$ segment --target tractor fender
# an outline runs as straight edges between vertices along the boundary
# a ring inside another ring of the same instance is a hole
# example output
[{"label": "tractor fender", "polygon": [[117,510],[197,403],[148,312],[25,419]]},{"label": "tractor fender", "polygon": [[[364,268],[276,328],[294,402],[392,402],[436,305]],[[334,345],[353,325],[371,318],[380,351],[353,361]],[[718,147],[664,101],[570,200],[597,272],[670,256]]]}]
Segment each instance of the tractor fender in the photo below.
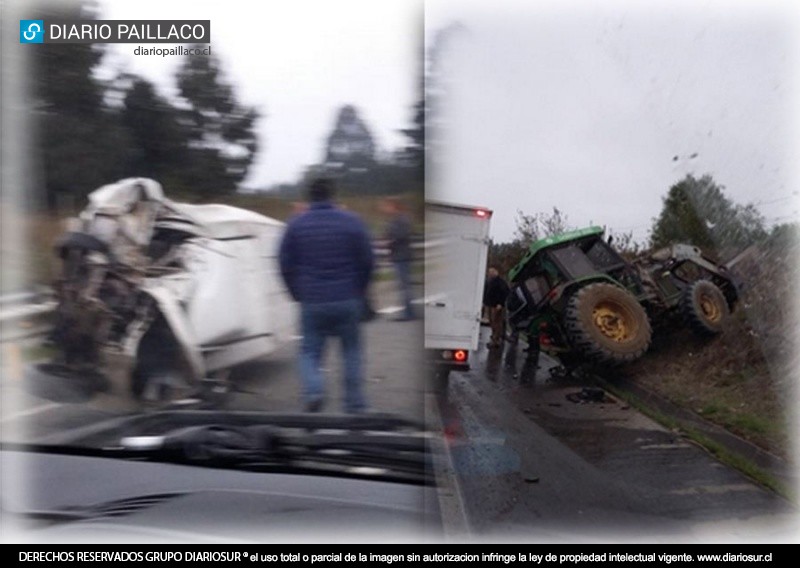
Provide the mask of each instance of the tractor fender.
[{"label": "tractor fender", "polygon": [[614,279],[606,275],[595,275],[581,279],[575,280],[558,286],[551,291],[552,296],[550,298],[551,303],[556,302],[563,298],[567,298],[573,294],[579,289],[590,284],[597,283],[606,283],[611,284],[626,290],[628,290]]}]

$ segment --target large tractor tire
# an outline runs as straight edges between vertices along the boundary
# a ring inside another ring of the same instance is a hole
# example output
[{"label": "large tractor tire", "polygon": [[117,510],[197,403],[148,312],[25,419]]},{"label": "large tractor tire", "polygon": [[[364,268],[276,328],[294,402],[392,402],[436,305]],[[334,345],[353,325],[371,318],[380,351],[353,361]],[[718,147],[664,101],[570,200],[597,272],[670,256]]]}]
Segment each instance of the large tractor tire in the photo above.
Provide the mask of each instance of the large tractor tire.
[{"label": "large tractor tire", "polygon": [[729,308],[725,296],[717,286],[708,280],[701,279],[696,281],[685,289],[681,302],[681,310],[691,330],[698,335],[708,337],[721,333],[729,317]]},{"label": "large tractor tire", "polygon": [[651,327],[645,310],[629,292],[615,285],[606,283],[594,283],[580,289],[570,297],[565,314],[565,328],[573,348],[579,354],[593,363],[613,365],[633,361],[641,357],[649,348],[652,334]]}]

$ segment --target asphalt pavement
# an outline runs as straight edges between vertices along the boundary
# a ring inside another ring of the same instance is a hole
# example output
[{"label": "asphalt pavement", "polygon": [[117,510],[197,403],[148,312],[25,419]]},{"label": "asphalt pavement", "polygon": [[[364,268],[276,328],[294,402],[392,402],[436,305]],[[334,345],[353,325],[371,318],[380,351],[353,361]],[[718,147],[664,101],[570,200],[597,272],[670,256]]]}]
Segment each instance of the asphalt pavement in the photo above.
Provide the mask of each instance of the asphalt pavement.
[{"label": "asphalt pavement", "polygon": [[[423,321],[392,321],[400,310],[392,281],[377,282],[371,292],[380,316],[363,326],[366,367],[365,387],[372,411],[399,414],[444,430],[445,451],[438,455],[441,506],[450,537],[456,540],[497,540],[553,542],[646,542],[795,541],[798,527],[795,508],[785,500],[723,464],[676,432],[669,431],[605,392],[594,390],[576,379],[551,377],[553,361],[544,356],[537,362],[527,359],[521,347],[487,350],[484,336],[469,373],[452,373],[446,397],[434,402],[425,390],[426,372],[422,355]],[[4,343],[0,381],[2,439],[31,441],[121,414],[144,411],[126,398],[60,380],[26,376],[23,370],[31,339],[24,342]],[[299,340],[267,359],[239,369],[232,378],[233,390],[225,400],[225,408],[287,412],[302,410],[296,360]],[[327,413],[342,411],[341,365],[337,345],[331,345],[324,364],[328,378]]]},{"label": "asphalt pavement", "polygon": [[[137,403],[129,397],[97,389],[90,379],[79,383],[69,379],[28,373],[26,369],[31,363],[31,352],[36,357],[37,343],[43,339],[39,337],[1,343],[3,353],[0,369],[0,424],[4,441],[34,441],[55,432],[86,425],[118,415],[152,410]],[[378,314],[376,318],[362,326],[362,335],[365,364],[365,389],[370,411],[397,414],[420,422],[424,422],[424,370],[421,356],[423,325],[422,319],[407,321],[393,321],[401,310],[397,304],[399,296],[392,280],[383,279],[374,284],[371,293]],[[231,392],[223,399],[225,409],[289,412],[303,411],[297,367],[297,352],[301,341],[298,337],[277,352],[264,359],[242,366],[232,373],[230,382]],[[327,348],[323,367],[327,376],[327,402],[323,412],[338,413],[343,411],[342,388],[342,368],[338,342],[331,339]],[[188,400],[186,407],[196,406],[196,402]],[[416,286],[416,295],[421,296],[421,286]]]},{"label": "asphalt pavement", "polygon": [[505,346],[503,350],[487,350],[485,333],[471,372],[451,374],[447,397],[439,404],[452,457],[454,474],[471,532],[489,539],[573,542],[711,542],[794,542],[799,533],[795,506],[719,461],[679,433],[668,430],[607,393],[577,379],[550,375],[555,362],[544,354],[538,361],[528,359],[522,347]]}]

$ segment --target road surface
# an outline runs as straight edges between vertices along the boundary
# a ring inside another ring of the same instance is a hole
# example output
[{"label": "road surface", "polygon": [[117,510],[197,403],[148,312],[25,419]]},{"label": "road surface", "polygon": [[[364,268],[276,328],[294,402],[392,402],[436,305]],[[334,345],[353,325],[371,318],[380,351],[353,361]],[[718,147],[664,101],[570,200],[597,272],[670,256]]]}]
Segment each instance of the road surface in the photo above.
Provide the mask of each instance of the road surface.
[{"label": "road surface", "polygon": [[[795,541],[798,530],[794,508],[783,499],[722,464],[683,437],[664,428],[608,395],[592,401],[579,382],[549,378],[547,358],[540,366],[528,361],[520,348],[489,352],[484,346],[475,354],[471,373],[452,373],[447,396],[426,413],[425,372],[422,356],[423,321],[395,322],[389,318],[398,311],[391,282],[378,283],[373,295],[382,315],[364,326],[367,365],[366,389],[372,408],[442,425],[449,452],[442,501],[445,522],[457,527],[455,539],[563,542],[654,541],[662,542],[757,541]],[[3,440],[34,440],[134,410],[128,401],[63,381],[27,380],[21,373],[23,344],[3,344],[1,394]],[[301,410],[294,344],[270,361],[250,366],[233,378],[236,388],[227,401],[228,408],[273,411]],[[341,411],[338,354],[331,348],[326,366],[331,376],[328,411]]]},{"label": "road surface", "polygon": [[[72,380],[26,374],[25,370],[40,338],[0,343],[3,352],[0,385],[1,423],[4,441],[34,441],[51,433],[85,425],[121,414],[142,411],[130,398],[99,391],[91,381],[79,384]],[[423,400],[424,372],[421,357],[423,325],[422,319],[402,322],[392,320],[401,310],[396,304],[398,296],[391,280],[381,280],[374,284],[372,295],[380,316],[364,325],[362,337],[366,362],[366,391],[371,410],[397,414],[420,421],[424,420]],[[243,366],[233,374],[231,382],[233,390],[224,402],[227,409],[291,412],[302,410],[296,356],[300,341],[297,337],[294,342],[266,360]],[[330,341],[324,366],[328,375],[328,402],[323,411],[337,413],[343,410],[338,342]]]},{"label": "road surface", "polygon": [[788,502],[715,459],[704,450],[677,433],[668,430],[603,391],[588,390],[577,379],[552,379],[548,370],[554,362],[543,354],[539,364],[527,359],[522,347],[491,351],[485,347],[488,329],[484,329],[481,346],[469,373],[452,373],[446,399],[440,403],[455,474],[470,530],[488,538],[551,541],[724,541],[795,541],[798,534],[795,510]]}]

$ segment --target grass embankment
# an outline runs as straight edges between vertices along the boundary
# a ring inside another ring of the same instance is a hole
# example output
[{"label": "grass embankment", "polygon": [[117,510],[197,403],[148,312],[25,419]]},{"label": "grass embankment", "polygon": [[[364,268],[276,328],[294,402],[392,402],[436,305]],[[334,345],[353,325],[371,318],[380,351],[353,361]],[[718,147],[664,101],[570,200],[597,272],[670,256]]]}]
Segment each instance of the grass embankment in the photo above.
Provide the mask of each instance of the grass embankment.
[{"label": "grass embankment", "polygon": [[796,244],[789,246],[759,248],[748,261],[737,266],[736,271],[744,284],[741,299],[725,332],[718,337],[708,340],[700,340],[686,329],[665,330],[655,336],[652,348],[646,357],[626,368],[626,374],[639,384],[772,453],[784,458],[792,455],[793,445],[795,386],[797,366],[797,318],[798,248]]}]

